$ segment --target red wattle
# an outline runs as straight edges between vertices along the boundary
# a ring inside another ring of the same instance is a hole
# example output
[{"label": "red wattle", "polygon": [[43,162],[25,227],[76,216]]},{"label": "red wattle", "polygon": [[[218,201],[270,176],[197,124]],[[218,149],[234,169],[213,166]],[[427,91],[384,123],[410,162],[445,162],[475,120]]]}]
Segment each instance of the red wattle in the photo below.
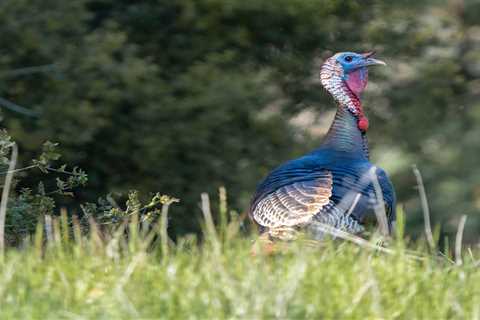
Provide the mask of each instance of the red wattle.
[{"label": "red wattle", "polygon": [[350,102],[348,106],[349,110],[356,116],[357,120],[357,125],[360,131],[365,133],[369,127],[369,122],[363,111],[362,105],[359,97],[359,93],[366,87],[367,81],[368,73],[362,73],[361,69],[356,71],[349,74],[349,80],[351,81],[346,81],[347,87],[346,85],[347,94],[350,98]]},{"label": "red wattle", "polygon": [[367,131],[369,126],[369,122],[367,118],[364,116],[363,116],[358,119],[358,127],[361,131],[365,132]]}]

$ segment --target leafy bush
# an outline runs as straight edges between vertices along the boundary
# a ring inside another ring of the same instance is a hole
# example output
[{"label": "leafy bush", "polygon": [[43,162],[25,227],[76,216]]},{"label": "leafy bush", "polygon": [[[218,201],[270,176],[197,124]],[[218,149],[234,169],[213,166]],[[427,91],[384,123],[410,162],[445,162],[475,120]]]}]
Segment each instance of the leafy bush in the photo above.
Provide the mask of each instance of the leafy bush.
[{"label": "leafy bush", "polygon": [[[5,224],[5,234],[7,245],[18,245],[25,238],[33,233],[37,225],[44,222],[46,216],[59,216],[62,209],[62,200],[66,197],[75,197],[74,191],[87,184],[88,176],[81,168],[73,167],[70,171],[66,164],[58,165],[57,163],[61,156],[57,148],[58,144],[47,141],[43,145],[42,153],[37,158],[31,160],[31,164],[11,171],[15,178],[10,186],[11,190],[7,208]],[[115,225],[134,214],[140,215],[143,221],[149,220],[154,221],[159,214],[159,209],[161,205],[178,201],[178,200],[158,193],[153,196],[148,203],[142,204],[137,191],[130,191],[124,208],[120,207],[111,195],[98,199],[97,203],[82,203],[77,206],[81,211],[78,215],[82,224],[86,226],[89,219],[94,219],[102,224],[108,224]],[[6,177],[9,172],[8,167],[10,163],[9,154],[11,149],[15,143],[4,129],[0,134],[0,168],[2,176]],[[40,171],[42,179],[37,184],[36,188],[22,186],[22,179],[28,176],[30,172],[35,170]],[[67,212],[66,207],[63,207],[63,212]]]}]

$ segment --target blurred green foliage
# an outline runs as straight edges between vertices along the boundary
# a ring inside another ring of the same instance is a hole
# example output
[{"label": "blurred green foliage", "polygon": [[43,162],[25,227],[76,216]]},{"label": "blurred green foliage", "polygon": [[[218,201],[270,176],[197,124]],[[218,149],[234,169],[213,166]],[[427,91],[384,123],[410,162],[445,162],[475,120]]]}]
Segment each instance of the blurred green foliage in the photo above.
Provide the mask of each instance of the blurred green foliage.
[{"label": "blurred green foliage", "polygon": [[[189,0],[167,1],[90,0],[60,1],[3,0],[0,4],[0,96],[35,112],[36,116],[5,110],[3,122],[19,145],[23,164],[27,166],[45,140],[59,141],[65,162],[86,169],[90,183],[67,205],[75,206],[86,200],[91,201],[103,195],[137,189],[149,199],[148,193],[164,192],[182,200],[172,211],[172,226],[178,234],[198,229],[199,195],[203,191],[215,193],[219,186],[226,185],[232,206],[244,210],[257,182],[271,169],[285,160],[302,154],[321,142],[321,137],[308,126],[292,125],[292,119],[307,115],[322,120],[334,107],[332,101],[322,90],[317,79],[318,67],[322,59],[336,51],[350,50],[359,51],[375,49],[390,68],[373,70],[365,103],[372,125],[369,134],[374,159],[392,175],[401,204],[405,205],[410,232],[421,232],[421,213],[411,165],[416,163],[423,173],[435,223],[441,223],[445,233],[454,232],[460,214],[469,214],[466,231],[472,241],[480,227],[480,170],[477,164],[480,154],[480,82],[478,77],[480,73],[480,5],[474,1],[418,1],[254,0]],[[28,186],[39,177],[28,177],[21,182]]]}]

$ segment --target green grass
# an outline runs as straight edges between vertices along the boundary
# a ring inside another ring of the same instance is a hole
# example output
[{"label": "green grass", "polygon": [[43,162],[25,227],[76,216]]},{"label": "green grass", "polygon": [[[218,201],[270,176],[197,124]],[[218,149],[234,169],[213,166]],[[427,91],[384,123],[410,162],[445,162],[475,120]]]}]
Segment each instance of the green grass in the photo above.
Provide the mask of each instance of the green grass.
[{"label": "green grass", "polygon": [[387,255],[341,241],[328,241],[317,247],[307,246],[301,241],[289,245],[283,253],[272,256],[259,255],[253,258],[250,252],[252,243],[248,237],[239,235],[236,224],[232,223],[216,236],[210,226],[205,242],[198,244],[194,238],[182,238],[176,245],[162,246],[161,237],[152,237],[162,231],[137,232],[138,223],[129,224],[129,236],[127,241],[122,228],[110,233],[93,232],[88,236],[80,236],[78,227],[70,234],[54,223],[52,238],[46,245],[40,232],[22,249],[9,249],[0,265],[0,319],[103,319],[160,318],[183,319],[221,319],[225,318],[258,319],[262,318],[299,319],[444,319],[449,318],[480,319],[480,271],[474,258],[466,253],[463,266],[455,266],[446,260],[424,254],[422,262],[410,259],[403,241],[394,241],[390,246],[396,253]]}]

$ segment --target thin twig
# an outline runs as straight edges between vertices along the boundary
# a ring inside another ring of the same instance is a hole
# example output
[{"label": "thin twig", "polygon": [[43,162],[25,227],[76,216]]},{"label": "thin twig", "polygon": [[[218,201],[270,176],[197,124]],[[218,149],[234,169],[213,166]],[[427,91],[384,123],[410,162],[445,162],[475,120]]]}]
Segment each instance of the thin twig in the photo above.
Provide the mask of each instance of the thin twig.
[{"label": "thin twig", "polygon": [[57,64],[46,64],[48,65],[43,65],[27,67],[19,68],[11,70],[4,71],[0,73],[0,77],[3,78],[9,78],[19,76],[28,75],[38,73],[43,73],[53,71],[57,69],[58,69],[59,65]]},{"label": "thin twig", "polygon": [[[7,174],[11,172],[16,173],[32,169],[37,168],[40,166],[38,164],[34,164],[26,167],[0,172],[0,175]],[[73,176],[79,176],[80,174],[63,170],[61,170],[51,167],[46,167],[45,169],[48,171],[60,173]]]},{"label": "thin twig", "polygon": [[38,165],[31,165],[29,166],[12,170],[8,170],[6,171],[0,172],[0,176],[1,175],[12,173],[16,173],[32,169],[38,167]]},{"label": "thin twig", "polygon": [[431,249],[435,249],[435,245],[431,227],[430,218],[430,213],[426,193],[424,186],[423,181],[421,174],[416,165],[413,165],[412,167],[414,175],[415,175],[417,182],[419,193],[424,219],[425,232],[427,239],[427,241]]},{"label": "thin twig", "polygon": [[454,265],[455,263],[455,261],[454,261],[450,258],[448,254],[444,253],[445,252],[438,251],[437,254],[444,259],[450,263],[450,264]]},{"label": "thin twig", "polygon": [[4,98],[0,97],[0,106],[1,106],[15,112],[31,117],[38,117],[39,113],[26,108],[14,103]]},{"label": "thin twig", "polygon": [[459,222],[457,231],[456,235],[455,250],[455,259],[456,265],[462,265],[463,261],[462,260],[462,243],[464,228],[466,222],[467,216],[463,214]]},{"label": "thin twig", "polygon": [[73,176],[77,176],[81,175],[79,173],[71,172],[63,170],[61,170],[51,167],[46,167],[45,169],[49,171],[54,172],[60,173]]},{"label": "thin twig", "polygon": [[[362,238],[341,230],[333,227],[327,224],[322,223],[318,222],[315,222],[315,227],[319,229],[323,232],[331,235],[354,243],[362,247],[388,254],[395,254],[395,251],[372,243]],[[422,261],[427,258],[420,256],[413,254],[406,254],[407,257],[418,261]]]},{"label": "thin twig", "polygon": [[[0,254],[3,256],[5,245],[5,233],[4,235],[6,214],[10,189],[14,173],[11,172],[6,176],[3,188],[0,206]],[[18,147],[14,142],[11,147],[12,149],[10,161],[9,166],[9,171],[14,171],[17,160],[18,152]]]}]

